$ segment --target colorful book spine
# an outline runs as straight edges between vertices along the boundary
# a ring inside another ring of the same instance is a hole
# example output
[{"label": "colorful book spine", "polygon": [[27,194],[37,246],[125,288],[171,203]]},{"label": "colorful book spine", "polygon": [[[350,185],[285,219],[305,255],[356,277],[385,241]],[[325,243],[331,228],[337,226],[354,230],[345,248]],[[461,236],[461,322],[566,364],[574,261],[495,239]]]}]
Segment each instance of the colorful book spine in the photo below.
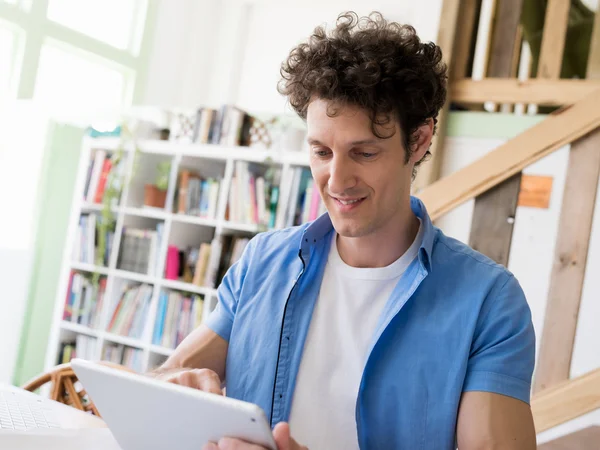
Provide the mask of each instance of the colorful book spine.
[{"label": "colorful book spine", "polygon": [[94,202],[97,203],[102,203],[104,194],[106,187],[107,182],[112,166],[112,160],[108,158],[104,160],[102,169],[98,183],[98,186],[95,193]]},{"label": "colorful book spine", "polygon": [[179,272],[179,249],[175,246],[169,246],[168,248],[166,266],[165,274],[165,278],[171,280],[177,280]]}]

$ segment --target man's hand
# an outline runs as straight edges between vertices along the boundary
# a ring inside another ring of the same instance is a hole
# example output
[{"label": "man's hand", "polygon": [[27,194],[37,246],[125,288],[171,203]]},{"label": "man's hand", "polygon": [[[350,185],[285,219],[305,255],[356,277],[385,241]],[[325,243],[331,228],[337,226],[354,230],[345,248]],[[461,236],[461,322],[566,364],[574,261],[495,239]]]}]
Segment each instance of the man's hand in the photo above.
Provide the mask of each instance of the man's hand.
[{"label": "man's hand", "polygon": [[[273,431],[273,436],[277,446],[277,450],[309,450],[305,447],[300,445],[291,437],[290,432],[289,425],[283,422],[276,425]],[[265,448],[258,445],[248,443],[237,439],[227,438],[223,438],[217,443],[209,443],[204,446],[203,450],[266,450]]]},{"label": "man's hand", "polygon": [[222,395],[221,381],[217,373],[209,369],[196,369],[182,368],[168,371],[155,375],[156,378],[172,383],[193,388],[206,392]]}]

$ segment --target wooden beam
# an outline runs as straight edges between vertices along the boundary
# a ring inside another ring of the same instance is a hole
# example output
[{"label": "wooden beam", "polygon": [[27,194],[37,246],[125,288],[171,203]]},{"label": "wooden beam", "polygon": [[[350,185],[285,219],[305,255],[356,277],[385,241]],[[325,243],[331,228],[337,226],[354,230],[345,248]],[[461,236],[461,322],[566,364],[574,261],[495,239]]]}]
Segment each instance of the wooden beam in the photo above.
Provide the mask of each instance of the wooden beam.
[{"label": "wooden beam", "polygon": [[456,31],[450,74],[451,79],[461,79],[467,77],[470,73],[470,67],[472,63],[472,54],[474,50],[475,42],[475,27],[480,10],[481,0],[464,0],[460,2],[459,10],[460,26]]},{"label": "wooden beam", "polygon": [[470,165],[443,178],[421,191],[418,195],[424,202],[433,220],[435,220],[466,201],[473,198],[514,175],[526,167],[563,146],[581,137],[600,126],[600,89],[587,97],[570,106],[557,111],[538,124],[505,143]]},{"label": "wooden beam", "polygon": [[442,4],[442,9],[441,13],[437,39],[437,43],[441,48],[444,56],[444,60],[450,67],[454,48],[454,43],[456,32],[457,22],[459,14],[460,0],[445,0]]},{"label": "wooden beam", "polygon": [[600,369],[598,369],[572,380],[565,381],[558,385],[532,397],[531,405],[536,431],[539,433],[600,408]]},{"label": "wooden beam", "polygon": [[570,153],[559,224],[546,311],[533,392],[537,392],[569,378],[570,374],[571,360],[577,325],[580,302],[587,260],[598,181],[600,174],[600,132],[596,131],[573,143]]},{"label": "wooden beam", "polygon": [[571,2],[563,0],[548,0],[545,17],[542,41],[539,62],[540,60],[537,76],[540,78],[559,78],[562,65],[569,11]]},{"label": "wooden beam", "polygon": [[600,81],[596,81],[577,79],[534,79],[522,80],[506,78],[487,78],[482,80],[462,79],[451,82],[452,101],[456,103],[483,103],[487,101],[502,103],[531,103],[556,106],[569,105],[589,95],[596,90],[600,89]]},{"label": "wooden beam", "polygon": [[517,32],[516,37],[514,43],[513,53],[513,57],[511,63],[510,78],[516,78],[518,73],[520,59],[523,40],[523,27],[519,24],[517,28]]},{"label": "wooden beam", "polygon": [[469,244],[472,248],[484,254],[500,264],[507,266],[509,255],[518,196],[521,182],[521,174],[518,173],[502,183],[479,195],[476,200],[470,235]]},{"label": "wooden beam", "polygon": [[[571,147],[564,191],[548,299],[534,385],[534,393],[542,390],[569,378],[582,291],[585,274],[600,171],[600,130],[596,130],[573,143]],[[588,63],[587,78],[600,80],[600,67],[593,62],[600,60],[600,47],[592,42]],[[600,15],[597,13],[592,36],[600,37]]]},{"label": "wooden beam", "polygon": [[[439,178],[443,154],[443,142],[445,135],[445,123],[448,110],[449,101],[447,99],[446,103],[438,115],[437,131],[432,142],[430,150],[432,156],[429,160],[419,168],[418,174],[413,184],[413,190],[417,191],[430,184]],[[460,0],[445,0],[442,4],[442,9],[440,19],[440,27],[438,33],[437,45],[441,47],[443,54],[444,62],[451,68],[454,43],[459,13]]]},{"label": "wooden beam", "polygon": [[[507,266],[508,262],[521,179],[520,172],[502,183],[486,192],[476,198],[473,214],[469,243],[471,247],[493,259],[498,263]],[[496,21],[493,32],[491,48],[491,57],[488,68],[488,77],[507,77],[511,76],[513,57],[523,0],[504,0],[497,3],[496,8]]]},{"label": "wooden beam", "polygon": [[502,0],[497,3],[496,16],[496,21],[493,34],[491,48],[491,57],[488,68],[487,76],[493,78],[502,78],[511,76],[513,58],[518,31],[519,22],[523,3],[523,0]]},{"label": "wooden beam", "polygon": [[496,5],[499,0],[482,0],[479,12],[479,19],[477,24],[476,41],[474,49],[471,77],[475,79],[481,79],[486,76],[489,63],[492,35],[494,28],[494,21],[496,9]]},{"label": "wooden beam", "polygon": [[600,74],[600,6],[596,11],[594,25],[592,34],[591,39],[590,52],[588,60],[587,75],[587,79],[598,79],[598,74]]}]

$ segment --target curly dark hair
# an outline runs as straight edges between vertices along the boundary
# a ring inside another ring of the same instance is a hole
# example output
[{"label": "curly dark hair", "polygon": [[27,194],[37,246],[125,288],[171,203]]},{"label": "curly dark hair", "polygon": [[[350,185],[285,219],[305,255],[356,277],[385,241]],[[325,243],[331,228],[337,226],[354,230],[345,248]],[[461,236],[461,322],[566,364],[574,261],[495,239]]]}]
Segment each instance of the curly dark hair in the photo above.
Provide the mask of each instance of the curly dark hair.
[{"label": "curly dark hair", "polygon": [[[286,61],[282,63],[278,92],[287,96],[291,105],[300,117],[306,119],[308,105],[314,97],[332,101],[334,105],[352,104],[368,111],[371,119],[373,134],[381,138],[389,138],[395,134],[394,119],[399,121],[406,150],[406,162],[408,162],[412,145],[418,138],[414,131],[431,119],[437,125],[437,116],[446,99],[447,67],[442,61],[441,48],[433,43],[422,43],[412,26],[386,21],[380,13],[372,12],[369,16],[359,18],[355,12],[345,12],[338,17],[335,29],[328,34],[323,26],[317,27],[307,41],[292,49]],[[383,135],[380,130],[391,124],[391,134]],[[428,150],[418,165],[431,155]],[[336,113],[336,107],[327,113],[333,117]]]}]

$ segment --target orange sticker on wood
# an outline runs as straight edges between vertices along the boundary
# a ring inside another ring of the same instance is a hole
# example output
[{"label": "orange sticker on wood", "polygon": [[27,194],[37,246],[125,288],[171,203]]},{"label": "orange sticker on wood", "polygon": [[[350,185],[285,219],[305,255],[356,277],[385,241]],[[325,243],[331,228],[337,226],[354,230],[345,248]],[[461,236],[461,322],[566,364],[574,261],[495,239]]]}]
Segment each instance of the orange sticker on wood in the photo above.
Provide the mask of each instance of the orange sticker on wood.
[{"label": "orange sticker on wood", "polygon": [[549,176],[523,175],[522,177],[518,201],[518,206],[522,206],[538,208],[548,208],[552,191],[553,177]]}]

